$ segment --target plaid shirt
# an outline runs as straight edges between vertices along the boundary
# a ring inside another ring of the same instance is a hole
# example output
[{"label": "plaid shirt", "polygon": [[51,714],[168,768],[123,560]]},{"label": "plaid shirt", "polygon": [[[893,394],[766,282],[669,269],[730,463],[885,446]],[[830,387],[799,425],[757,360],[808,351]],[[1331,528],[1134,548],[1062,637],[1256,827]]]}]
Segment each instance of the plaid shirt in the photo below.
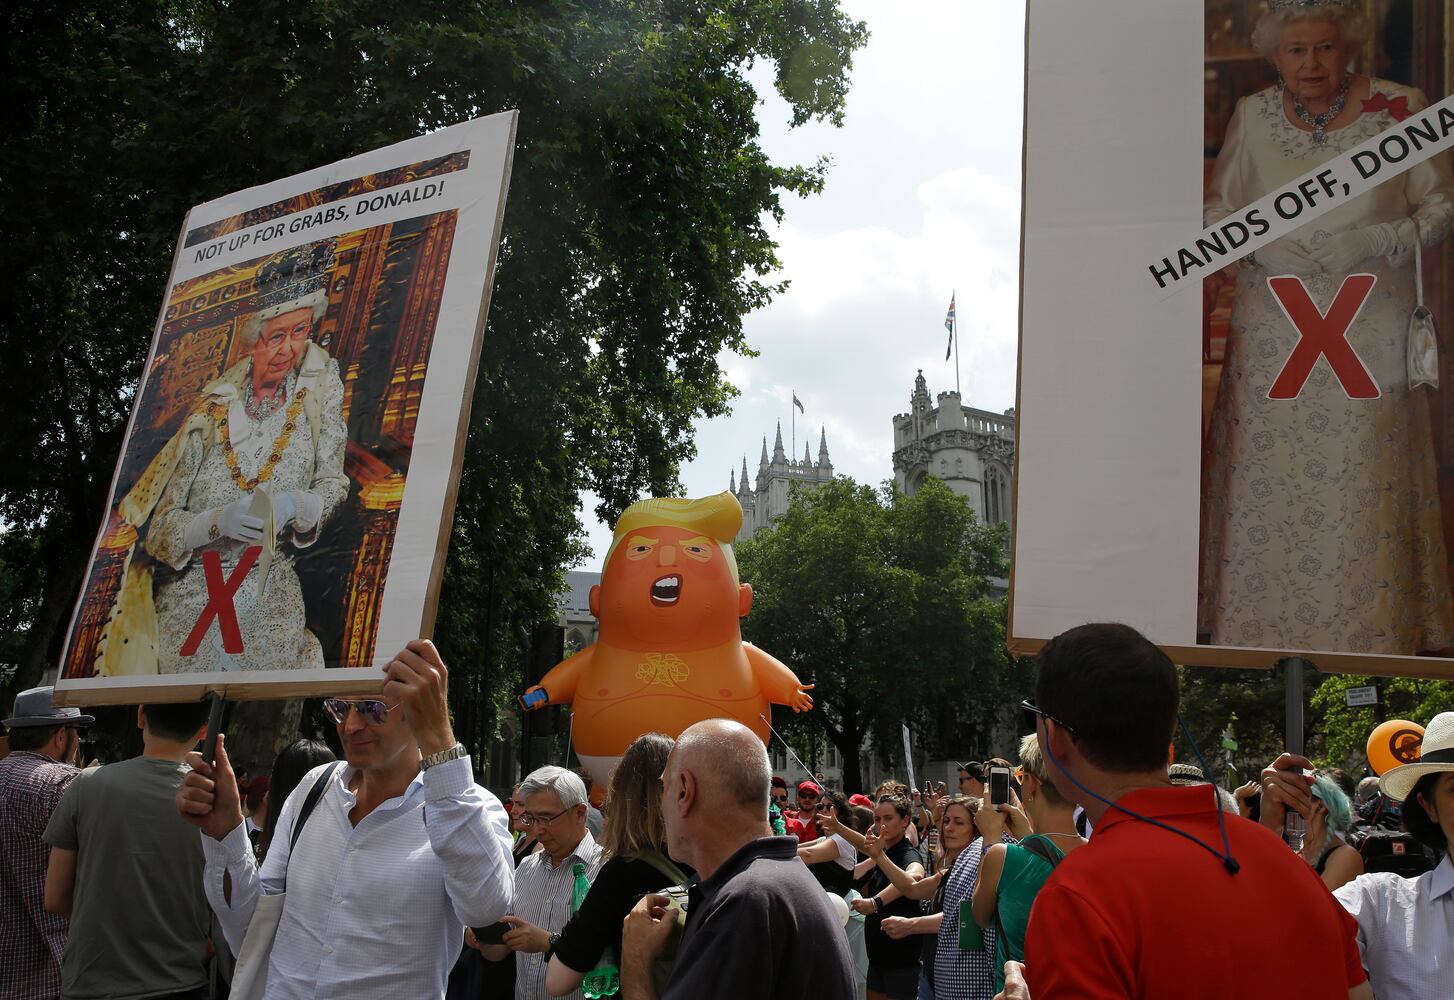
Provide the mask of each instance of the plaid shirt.
[{"label": "plaid shirt", "polygon": [[[984,946],[980,951],[969,951],[959,948],[959,921],[961,904],[971,899],[977,880],[984,847],[983,838],[977,838],[960,854],[945,881],[938,941],[935,959],[933,983],[935,997],[941,1000],[990,1000],[995,994],[995,928],[991,926],[982,931]],[[1000,838],[1002,843],[1014,843],[1007,833]]]},{"label": "plaid shirt", "polygon": [[44,887],[50,848],[40,839],[65,789],[79,773],[78,769],[30,751],[15,751],[0,761],[0,929],[0,1000],[55,1000],[61,989],[60,961],[65,946],[67,921],[44,912]]}]

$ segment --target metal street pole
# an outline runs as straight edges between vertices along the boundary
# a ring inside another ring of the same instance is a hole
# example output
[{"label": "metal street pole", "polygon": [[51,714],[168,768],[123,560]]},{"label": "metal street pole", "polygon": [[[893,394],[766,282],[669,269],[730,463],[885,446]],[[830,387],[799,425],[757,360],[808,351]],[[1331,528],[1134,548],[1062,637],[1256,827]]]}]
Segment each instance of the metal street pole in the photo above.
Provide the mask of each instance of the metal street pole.
[{"label": "metal street pole", "polygon": [[1285,676],[1285,749],[1291,753],[1303,755],[1305,750],[1305,739],[1304,728],[1305,722],[1303,693],[1305,660],[1297,657],[1290,657],[1283,661]]}]

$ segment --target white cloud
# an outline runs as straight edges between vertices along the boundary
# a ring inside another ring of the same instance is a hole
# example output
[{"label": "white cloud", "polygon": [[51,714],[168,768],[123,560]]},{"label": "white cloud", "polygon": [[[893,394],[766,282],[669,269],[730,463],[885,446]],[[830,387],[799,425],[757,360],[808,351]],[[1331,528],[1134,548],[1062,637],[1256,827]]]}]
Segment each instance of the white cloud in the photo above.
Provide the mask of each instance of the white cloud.
[{"label": "white cloud", "polygon": [[[764,149],[779,163],[810,163],[823,153],[833,158],[823,195],[786,202],[786,221],[773,230],[789,291],[745,321],[746,336],[759,358],[722,357],[724,371],[741,392],[731,415],[697,425],[698,457],[681,472],[689,496],[724,490],[745,456],[754,476],[764,434],[770,447],[779,420],[788,449],[795,415],[798,458],[807,442],[816,458],[819,429],[825,426],[835,471],[872,484],[892,476],[892,415],[907,410],[916,370],[923,369],[932,394],[954,388],[954,367],[943,359],[947,335],[942,323],[952,289],[957,294],[963,397],[969,404],[998,412],[1014,404],[1018,317],[1018,244],[1024,6],[1013,1],[992,8],[950,0],[908,4],[871,0],[843,0],[850,15],[868,20],[872,38],[856,60],[843,129],[817,124],[789,131],[786,107],[771,91],[769,72],[762,66],[752,75],[764,100],[759,111]],[[610,527],[593,522],[587,509],[588,533],[598,556],[604,552]],[[791,402],[794,390],[806,409],[797,415]]]}]

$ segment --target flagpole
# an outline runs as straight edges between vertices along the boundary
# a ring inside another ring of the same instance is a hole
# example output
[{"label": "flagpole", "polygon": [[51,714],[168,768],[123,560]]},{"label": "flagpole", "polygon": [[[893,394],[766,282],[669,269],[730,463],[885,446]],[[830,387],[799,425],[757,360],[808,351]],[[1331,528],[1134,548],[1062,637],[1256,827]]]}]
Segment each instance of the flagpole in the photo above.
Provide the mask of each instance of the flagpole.
[{"label": "flagpole", "polygon": [[795,393],[795,389],[791,389],[793,402],[790,406],[791,428],[791,449],[789,455],[789,462],[795,461],[796,452],[795,447],[795,417],[797,410],[797,398]]},{"label": "flagpole", "polygon": [[[956,393],[960,394],[960,366],[958,354],[957,325],[957,309],[956,307],[953,323],[952,338],[954,342],[955,365],[956,371]],[[952,290],[952,301],[954,301],[954,293]],[[961,394],[961,403],[963,402]]]}]

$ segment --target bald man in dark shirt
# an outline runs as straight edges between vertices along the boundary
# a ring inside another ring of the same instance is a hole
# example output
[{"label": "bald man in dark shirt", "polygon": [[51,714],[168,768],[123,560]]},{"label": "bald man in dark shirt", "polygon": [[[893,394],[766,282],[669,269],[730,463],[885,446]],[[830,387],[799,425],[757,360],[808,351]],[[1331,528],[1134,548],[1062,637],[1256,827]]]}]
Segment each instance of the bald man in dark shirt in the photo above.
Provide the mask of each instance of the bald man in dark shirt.
[{"label": "bald man in dark shirt", "polygon": [[[696,1000],[719,997],[849,1000],[857,995],[843,922],[830,907],[827,895],[797,857],[795,838],[768,836],[767,811],[771,771],[762,740],[740,723],[715,718],[689,727],[676,743],[663,776],[663,813],[670,856],[698,871],[699,881],[690,889],[685,930],[662,1000]],[[626,918],[623,935],[622,994],[624,1000],[658,1000],[652,973],[654,963],[666,948],[676,916],[665,895],[649,895]]]}]

